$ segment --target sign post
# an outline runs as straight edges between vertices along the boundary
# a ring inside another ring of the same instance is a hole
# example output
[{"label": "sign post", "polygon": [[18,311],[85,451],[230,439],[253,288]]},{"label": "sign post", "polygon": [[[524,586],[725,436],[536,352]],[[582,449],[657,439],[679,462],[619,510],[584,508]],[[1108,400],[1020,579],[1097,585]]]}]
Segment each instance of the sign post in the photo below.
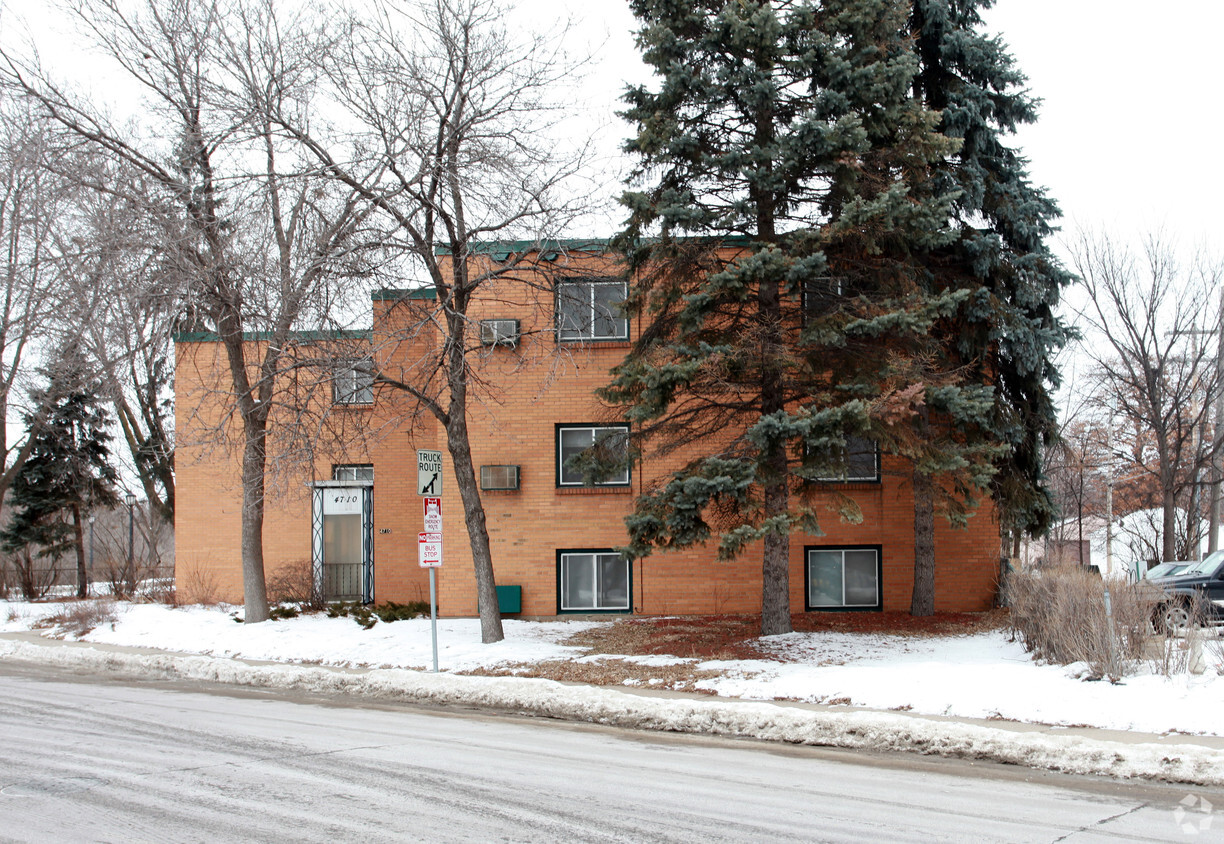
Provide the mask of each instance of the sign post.
[{"label": "sign post", "polygon": [[431,626],[433,658],[433,672],[438,673],[437,620],[436,569],[442,565],[442,534],[438,532],[419,532],[418,537],[418,551],[419,565],[429,569],[430,591]]},{"label": "sign post", "polygon": [[442,534],[441,511],[442,475],[442,452],[438,450],[417,449],[418,471],[417,487],[418,495],[423,497],[424,511],[424,530],[418,534],[418,548],[419,566],[429,568],[431,624],[433,659],[433,672],[438,673],[436,569],[442,565]]}]

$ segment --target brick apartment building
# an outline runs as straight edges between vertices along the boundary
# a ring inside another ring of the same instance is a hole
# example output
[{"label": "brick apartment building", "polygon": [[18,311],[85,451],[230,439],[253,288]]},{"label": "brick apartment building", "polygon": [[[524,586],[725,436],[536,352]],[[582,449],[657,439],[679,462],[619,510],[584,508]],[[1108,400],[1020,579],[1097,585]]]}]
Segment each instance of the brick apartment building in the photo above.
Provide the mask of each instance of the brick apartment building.
[{"label": "brick apartment building", "polygon": [[[628,541],[623,521],[638,494],[672,467],[644,458],[619,476],[591,486],[565,465],[567,457],[624,428],[593,395],[641,329],[615,310],[626,285],[606,256],[574,249],[543,255],[542,269],[523,271],[514,282],[488,282],[470,309],[480,386],[469,408],[469,427],[503,608],[534,616],[586,613],[690,614],[760,612],[761,554],[755,547],[733,561],[718,561],[713,545],[626,561],[614,549]],[[422,497],[418,493],[417,449],[443,452],[441,487],[445,560],[438,572],[439,609],[443,616],[471,616],[477,613],[475,578],[459,499],[441,426],[400,391],[372,381],[373,370],[393,379],[412,379],[416,363],[435,350],[439,338],[421,325],[436,306],[432,289],[373,293],[371,331],[313,339],[341,357],[312,388],[303,368],[289,375],[272,421],[264,547],[269,582],[289,572],[310,572],[327,599],[408,601],[428,598],[428,572],[417,564],[417,536],[423,525]],[[237,602],[242,594],[240,540],[241,487],[237,450],[222,442],[238,428],[226,415],[227,363],[215,336],[184,334],[176,342],[177,505],[176,546],[178,589],[188,599],[204,593]],[[863,512],[861,524],[841,523],[832,511],[822,517],[823,536],[792,536],[790,561],[791,609],[908,610],[914,562],[913,507],[907,463],[864,444],[850,454],[844,475],[822,483],[830,502],[840,493],[852,496]],[[998,527],[987,504],[961,530],[936,522],[936,608],[941,611],[987,610],[993,601],[999,554]],[[306,451],[297,448],[304,428],[318,432]],[[317,411],[303,420],[294,416],[296,401]]]}]

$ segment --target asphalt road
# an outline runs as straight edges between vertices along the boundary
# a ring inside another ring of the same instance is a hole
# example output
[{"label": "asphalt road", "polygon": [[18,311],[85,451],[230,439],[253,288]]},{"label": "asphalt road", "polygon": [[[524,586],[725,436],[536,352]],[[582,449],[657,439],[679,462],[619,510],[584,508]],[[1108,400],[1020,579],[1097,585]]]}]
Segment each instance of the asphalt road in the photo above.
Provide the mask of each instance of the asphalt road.
[{"label": "asphalt road", "polygon": [[1173,786],[1139,786],[1004,767],[902,755],[874,755],[694,737],[648,734],[463,711],[391,706],[163,682],[128,682],[0,663],[0,841],[793,841],[1205,841],[1224,832],[1224,818],[1198,811],[1175,818],[1179,799],[1205,797],[1224,810],[1224,794]]}]

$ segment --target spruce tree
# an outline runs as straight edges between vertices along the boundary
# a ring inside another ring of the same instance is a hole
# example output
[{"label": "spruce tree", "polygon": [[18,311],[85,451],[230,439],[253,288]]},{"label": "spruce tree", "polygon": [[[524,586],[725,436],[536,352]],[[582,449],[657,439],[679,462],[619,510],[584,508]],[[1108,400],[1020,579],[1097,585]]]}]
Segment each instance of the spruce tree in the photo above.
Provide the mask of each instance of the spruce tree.
[{"label": "spruce tree", "polygon": [[[979,10],[993,6],[993,0],[913,0],[910,23],[920,64],[914,94],[941,116],[939,132],[960,141],[959,151],[939,164],[934,177],[940,190],[954,194],[954,241],[926,256],[937,288],[963,290],[969,298],[954,320],[945,325],[948,341],[944,351],[966,367],[965,381],[993,385],[989,411],[980,421],[982,434],[1000,443],[989,488],[1004,525],[1016,534],[1044,532],[1054,512],[1041,474],[1041,450],[1057,433],[1052,393],[1059,381],[1052,354],[1067,341],[1068,330],[1054,313],[1062,290],[1072,279],[1051,254],[1046,243],[1058,213],[1055,203],[1029,181],[1023,158],[1004,141],[1019,125],[1036,121],[1035,105],[1023,87],[1025,80],[999,39],[983,35]],[[934,610],[934,558],[931,552],[917,559],[912,613],[925,616]]]},{"label": "spruce tree", "polygon": [[[942,323],[955,317],[971,294],[934,285],[924,256],[952,246],[957,235],[950,225],[957,187],[938,182],[939,167],[960,145],[936,131],[941,116],[913,95],[919,65],[908,31],[909,6],[888,2],[793,2],[633,0],[644,57],[661,78],[658,91],[631,89],[627,116],[639,130],[626,147],[639,158],[638,179],[655,178],[653,186],[624,195],[632,216],[618,239],[634,279],[626,309],[645,324],[641,338],[602,396],[625,407],[639,451],[685,460],[683,467],[639,498],[628,523],[631,555],[702,543],[718,535],[720,557],[734,557],[758,540],[763,546],[762,633],[789,631],[789,536],[794,532],[819,534],[810,479],[827,475],[851,436],[867,435],[891,450],[911,456],[964,501],[988,478],[990,447],[974,436],[937,437],[912,421],[955,407],[971,420],[990,406],[989,388],[963,383],[938,340]],[[842,516],[857,517],[854,501],[841,497]]]},{"label": "spruce tree", "polygon": [[38,556],[58,560],[72,549],[76,552],[78,597],[86,597],[88,588],[83,532],[84,519],[92,509],[114,507],[118,502],[114,489],[118,476],[109,461],[109,416],[99,403],[100,381],[89,372],[80,354],[69,350],[55,368],[44,372],[49,386],[32,394],[32,407],[45,408],[45,413],[26,414],[24,418],[28,434],[34,441],[32,452],[12,484],[10,502],[16,510],[0,535],[0,546],[7,552],[35,550]]}]

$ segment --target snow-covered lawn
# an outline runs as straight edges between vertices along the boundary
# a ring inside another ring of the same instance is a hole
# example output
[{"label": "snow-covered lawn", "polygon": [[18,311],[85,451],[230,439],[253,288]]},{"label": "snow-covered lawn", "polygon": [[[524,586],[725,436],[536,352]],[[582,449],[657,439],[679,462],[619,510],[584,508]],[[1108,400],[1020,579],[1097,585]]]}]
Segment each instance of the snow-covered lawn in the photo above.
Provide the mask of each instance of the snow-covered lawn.
[{"label": "snow-covered lawn", "polygon": [[[1019,644],[1000,631],[961,636],[923,637],[846,633],[797,633],[771,638],[761,645],[779,660],[700,661],[678,657],[631,657],[594,654],[564,642],[577,632],[610,622],[533,622],[506,620],[504,642],[482,646],[476,619],[441,619],[438,623],[440,669],[444,672],[520,672],[538,664],[557,660],[626,661],[646,670],[687,666],[701,673],[694,686],[722,697],[828,703],[921,714],[1010,720],[1068,726],[1088,726],[1158,733],[1224,735],[1224,678],[1218,643],[1205,647],[1206,674],[1165,677],[1149,673],[1128,677],[1120,684],[1081,680],[1082,668],[1034,664]],[[83,641],[245,659],[346,667],[429,669],[432,658],[428,619],[380,623],[365,631],[350,618],[328,618],[319,614],[249,626],[235,623],[236,609],[116,603],[115,618],[79,638]],[[36,625],[66,605],[0,602],[0,633],[40,629],[47,635],[65,635]],[[635,685],[660,685],[663,681],[635,680]]]}]

